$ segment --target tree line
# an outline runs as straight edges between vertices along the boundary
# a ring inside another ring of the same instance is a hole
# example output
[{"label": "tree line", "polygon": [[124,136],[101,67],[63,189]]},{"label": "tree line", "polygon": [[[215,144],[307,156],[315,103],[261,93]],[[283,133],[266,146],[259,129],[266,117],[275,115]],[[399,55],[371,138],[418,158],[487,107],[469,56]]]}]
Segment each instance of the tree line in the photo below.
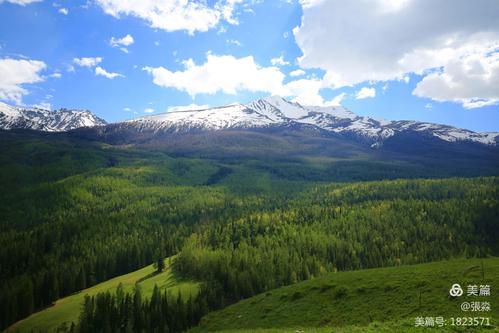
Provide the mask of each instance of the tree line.
[{"label": "tree line", "polygon": [[86,296],[80,315],[79,323],[59,328],[63,331],[87,333],[104,332],[139,332],[170,333],[183,332],[198,323],[201,317],[207,313],[207,307],[202,294],[191,295],[185,300],[180,292],[176,296],[165,290],[162,293],[156,285],[150,298],[143,297],[140,286],[136,285],[133,292],[124,292],[120,284],[114,294],[108,292],[100,293],[95,296]]}]

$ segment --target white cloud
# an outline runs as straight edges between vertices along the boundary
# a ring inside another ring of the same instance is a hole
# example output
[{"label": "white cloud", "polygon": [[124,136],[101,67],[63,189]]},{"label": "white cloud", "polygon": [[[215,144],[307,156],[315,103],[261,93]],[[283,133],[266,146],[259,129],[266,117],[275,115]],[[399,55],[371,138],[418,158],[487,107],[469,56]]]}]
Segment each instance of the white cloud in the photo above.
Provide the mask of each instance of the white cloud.
[{"label": "white cloud", "polygon": [[[262,67],[255,63],[253,57],[236,58],[230,55],[215,55],[208,53],[206,63],[197,65],[192,59],[183,60],[184,70],[172,71],[163,67],[144,67],[143,70],[151,74],[153,78],[153,83],[159,86],[187,92],[192,97],[201,94],[214,94],[220,92],[227,94],[236,94],[243,91],[258,92],[263,92],[273,95],[278,95],[289,98],[296,102],[305,105],[328,106],[338,106],[347,94],[340,94],[330,101],[325,101],[320,93],[323,87],[323,81],[317,78],[307,79],[303,78],[284,83],[285,75],[278,67]],[[208,107],[203,105],[192,104],[187,106],[175,107],[181,110]]]},{"label": "white cloud", "polygon": [[[298,60],[302,68],[320,68],[326,71],[324,82],[325,86],[333,87],[350,86],[367,81],[407,80],[406,73],[414,73],[425,76],[433,69],[443,68],[442,72],[431,73],[415,92],[416,95],[434,96],[441,99],[456,101],[470,107],[493,103],[497,96],[490,94],[485,75],[476,75],[471,79],[457,78],[456,63],[466,62],[469,56],[488,57],[499,49],[499,2],[495,0],[455,0],[451,2],[444,0],[421,1],[411,0],[375,0],[371,1],[315,0],[302,0],[303,14],[301,26],[293,30],[297,42],[303,54]],[[431,92],[422,88],[431,84],[436,89],[445,90]],[[474,85],[463,89],[459,84]],[[489,64],[487,68],[491,71],[493,66]],[[457,85],[443,84],[452,82]]]},{"label": "white cloud", "polygon": [[32,106],[40,109],[48,110],[52,110],[52,106],[50,102],[49,102],[43,101],[45,102],[41,102],[38,104]]},{"label": "white cloud", "polygon": [[368,88],[370,87],[362,87],[356,94],[356,99],[360,99],[373,98],[376,96],[376,91],[374,87]]},{"label": "white cloud", "polygon": [[55,78],[61,78],[62,76],[62,74],[58,72],[56,72],[52,74],[51,73],[50,77]]},{"label": "white cloud", "polygon": [[68,15],[69,12],[67,8],[61,8],[57,11],[60,13],[64,15]]},{"label": "white cloud", "polygon": [[145,110],[144,108],[144,113],[146,113],[150,114],[155,112],[156,111],[152,108],[146,108]]},{"label": "white cloud", "polygon": [[272,58],[271,60],[271,64],[275,66],[282,66],[289,65],[289,62],[285,61],[282,55],[280,57]]},{"label": "white cloud", "polygon": [[332,100],[325,103],[326,106],[341,106],[342,101],[347,97],[347,94],[343,92],[333,98]]},{"label": "white cloud", "polygon": [[305,71],[301,69],[297,69],[297,70],[292,71],[288,74],[292,77],[295,77],[305,75],[306,73]]},{"label": "white cloud", "polygon": [[286,84],[287,93],[284,95],[289,96],[295,96],[292,100],[299,103],[303,105],[312,105],[319,106],[324,104],[324,101],[322,97],[319,92],[322,87],[322,81],[315,79],[301,79],[299,80],[292,81]]},{"label": "white cloud", "polygon": [[116,47],[123,51],[123,52],[127,53],[129,52],[127,48],[125,47],[132,45],[134,42],[134,37],[129,34],[127,34],[127,35],[121,38],[117,38],[113,37],[110,39],[109,43],[112,47]]},{"label": "white cloud", "polygon": [[98,65],[95,69],[95,74],[99,76],[103,76],[109,79],[113,79],[117,77],[124,77],[124,75],[117,73],[107,72],[106,70],[99,66]]},{"label": "white cloud", "polygon": [[29,4],[42,1],[43,0],[0,0],[0,4],[4,2],[13,3],[11,4],[16,4],[24,6],[28,4]]},{"label": "white cloud", "polygon": [[84,57],[82,58],[75,58],[73,59],[73,63],[79,66],[83,67],[87,67],[89,68],[94,67],[98,64],[102,62],[102,58],[100,57]]},{"label": "white cloud", "polygon": [[117,38],[113,37],[110,39],[110,45],[113,46],[129,46],[133,44],[134,42],[134,37],[129,34],[127,34],[127,35],[121,38]]},{"label": "white cloud", "polygon": [[277,95],[282,95],[286,93],[282,83],[285,76],[277,67],[262,67],[257,64],[252,56],[240,58],[236,58],[230,55],[217,56],[219,55],[208,54],[205,64],[198,65],[191,59],[183,61],[185,68],[183,71],[172,71],[163,67],[146,67],[142,68],[153,76],[153,81],[156,85],[164,87],[173,88],[186,92],[192,96],[199,94],[214,94],[218,92],[222,92],[228,94],[235,94],[239,91],[264,92]]},{"label": "white cloud", "polygon": [[486,56],[475,54],[467,56],[451,62],[441,70],[431,73],[422,79],[417,85],[413,94],[420,97],[427,97],[439,102],[448,101],[459,103],[464,107],[469,109],[482,107],[488,105],[492,105],[499,104],[499,52],[497,52]]},{"label": "white cloud", "polygon": [[243,0],[219,0],[213,6],[209,6],[205,1],[179,0],[131,0],[127,1],[119,0],[96,0],[97,4],[108,14],[118,18],[122,15],[128,15],[140,18],[148,22],[152,28],[162,29],[170,32],[175,31],[184,30],[191,34],[198,31],[203,32],[215,27],[222,19],[231,24],[238,24],[237,20],[234,16],[234,7]]},{"label": "white cloud", "polygon": [[131,108],[127,107],[123,108],[123,111],[127,112],[131,112],[133,110]]},{"label": "white cloud", "polygon": [[186,111],[201,110],[209,108],[209,105],[205,105],[189,104],[191,105],[176,106],[172,106],[168,108],[168,112],[182,111]]},{"label": "white cloud", "polygon": [[426,109],[431,110],[433,107],[432,103],[427,103],[425,106]]},{"label": "white cloud", "polygon": [[242,45],[243,44],[239,41],[235,39],[227,39],[227,43],[230,44],[231,44],[241,47]]},{"label": "white cloud", "polygon": [[5,59],[0,59],[0,99],[5,100],[13,101],[20,104],[24,95],[28,94],[28,91],[21,85],[39,82],[45,80],[40,76],[40,72],[46,68],[46,64],[42,61],[30,60],[19,60],[7,58]]},{"label": "white cloud", "polygon": [[301,79],[299,80],[291,81],[284,86],[287,91],[288,92],[284,95],[288,97],[291,96],[293,102],[297,102],[303,105],[322,106],[340,106],[342,101],[348,96],[345,92],[341,93],[336,96],[331,100],[327,101],[321,96],[320,91],[323,87],[323,82],[318,79]]}]

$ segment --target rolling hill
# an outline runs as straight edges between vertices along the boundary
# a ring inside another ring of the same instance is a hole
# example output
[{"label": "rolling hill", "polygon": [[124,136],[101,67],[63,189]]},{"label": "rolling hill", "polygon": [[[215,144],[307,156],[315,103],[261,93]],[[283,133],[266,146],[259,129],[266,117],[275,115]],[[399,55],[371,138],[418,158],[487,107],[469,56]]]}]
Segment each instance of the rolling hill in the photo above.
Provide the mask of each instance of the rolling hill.
[{"label": "rolling hill", "polygon": [[[444,317],[451,326],[450,318],[474,316],[491,318],[491,325],[497,329],[499,317],[497,309],[487,312],[462,312],[459,305],[465,301],[488,301],[492,304],[499,303],[499,293],[494,293],[489,297],[476,297],[464,295],[460,298],[449,297],[449,289],[455,283],[459,283],[463,286],[489,284],[493,286],[499,282],[499,258],[480,259],[462,259],[416,265],[333,273],[314,279],[273,290],[241,301],[222,310],[211,313],[203,318],[200,325],[189,332],[195,333],[202,332],[257,332],[261,333],[296,332],[421,332],[422,328],[415,328],[415,317]],[[448,327],[447,331],[455,331],[456,327]],[[435,327],[436,332],[444,330]]]}]

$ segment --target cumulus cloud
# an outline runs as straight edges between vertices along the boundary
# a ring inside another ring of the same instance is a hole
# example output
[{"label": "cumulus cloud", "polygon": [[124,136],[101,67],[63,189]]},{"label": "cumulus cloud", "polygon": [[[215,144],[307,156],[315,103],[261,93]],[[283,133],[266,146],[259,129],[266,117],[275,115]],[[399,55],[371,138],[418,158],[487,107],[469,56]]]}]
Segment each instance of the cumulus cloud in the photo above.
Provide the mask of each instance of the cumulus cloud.
[{"label": "cumulus cloud", "polygon": [[111,46],[128,46],[134,43],[134,37],[129,34],[128,34],[122,38],[118,38],[112,37],[110,41]]},{"label": "cumulus cloud", "polygon": [[108,72],[106,70],[99,66],[98,65],[95,69],[95,75],[99,76],[103,76],[109,79],[113,79],[117,77],[124,77],[124,75],[118,73]]},{"label": "cumulus cloud", "polygon": [[156,111],[152,108],[147,108],[142,112],[149,114],[153,113]]},{"label": "cumulus cloud", "polygon": [[324,101],[322,97],[319,92],[322,86],[322,82],[317,79],[302,79],[288,82],[285,87],[287,91],[285,95],[288,96],[295,96],[291,101],[297,102],[303,105],[317,105],[315,106],[323,105]]},{"label": "cumulus cloud", "polygon": [[206,63],[198,65],[191,59],[184,61],[184,70],[176,71],[172,71],[163,67],[146,67],[142,68],[153,76],[153,81],[156,85],[169,88],[174,88],[186,92],[192,96],[199,94],[214,94],[218,92],[222,92],[228,94],[235,94],[239,91],[264,92],[277,95],[282,95],[286,93],[282,83],[285,76],[277,67],[262,67],[257,64],[252,56],[239,58],[229,55],[218,56],[208,53]]},{"label": "cumulus cloud", "polygon": [[69,12],[67,8],[61,8],[57,11],[60,13],[64,15],[68,15]]},{"label": "cumulus cloud", "polygon": [[[347,94],[340,94],[330,101],[324,100],[320,93],[323,88],[323,80],[316,78],[307,79],[303,78],[283,83],[286,76],[277,66],[263,67],[257,64],[252,56],[237,58],[231,55],[215,55],[208,52],[206,61],[202,64],[197,64],[191,59],[183,60],[184,70],[173,71],[163,67],[144,67],[143,70],[151,74],[153,78],[153,83],[159,86],[187,92],[193,98],[199,94],[214,94],[220,92],[233,95],[242,92],[263,92],[272,95],[278,95],[289,98],[293,101],[305,105],[328,106],[338,106]],[[176,111],[202,108],[206,108],[206,105],[192,105],[176,107]],[[170,107],[169,111],[174,110]]]},{"label": "cumulus cloud", "polygon": [[289,65],[289,62],[284,60],[283,56],[281,55],[280,57],[272,58],[271,60],[271,64],[275,66],[282,66]]},{"label": "cumulus cloud", "polygon": [[373,98],[376,96],[376,91],[374,87],[368,88],[370,87],[362,87],[356,94],[356,99],[360,99]]},{"label": "cumulus cloud", "polygon": [[292,77],[296,77],[301,76],[306,74],[306,72],[305,71],[301,69],[297,69],[297,70],[292,71],[288,74]]},{"label": "cumulus cloud", "polygon": [[168,108],[168,112],[183,111],[190,111],[208,109],[209,107],[209,105],[200,105],[196,104],[192,103],[194,104],[179,106],[172,106]]},{"label": "cumulus cloud", "polygon": [[[184,70],[172,71],[163,67],[144,67],[143,70],[151,74],[153,78],[153,83],[159,86],[187,92],[193,98],[199,94],[214,94],[220,92],[233,95],[243,91],[256,92],[263,92],[273,95],[278,95],[289,98],[303,105],[338,105],[345,95],[340,95],[330,101],[325,101],[320,93],[323,86],[322,80],[316,78],[310,79],[299,79],[284,83],[285,75],[277,66],[263,67],[257,64],[252,56],[237,58],[231,55],[216,55],[209,53],[204,64],[197,64],[191,59],[183,60]],[[193,103],[186,108],[197,107]]]},{"label": "cumulus cloud", "polygon": [[[459,102],[468,107],[493,102],[497,98],[484,90],[478,88],[488,87],[485,75],[474,75],[472,79],[457,78],[459,66],[462,71],[469,56],[484,58],[496,55],[499,48],[499,2],[494,0],[455,0],[451,2],[444,0],[375,0],[371,1],[315,0],[302,0],[303,14],[301,25],[293,30],[298,45],[304,55],[297,60],[302,68],[320,68],[326,71],[323,84],[330,87],[352,86],[367,81],[403,80],[408,72],[425,76],[431,72],[414,93],[419,96],[433,96],[442,100],[451,100]],[[441,93],[437,92],[430,93],[425,87],[431,84],[436,89],[444,89]],[[461,88],[459,84],[474,85],[474,88]],[[493,71],[493,64],[482,64],[486,68]],[[436,68],[441,72],[433,72]],[[484,62],[491,62],[490,58]]]},{"label": "cumulus cloud", "polygon": [[20,104],[24,95],[28,94],[28,91],[22,86],[25,84],[30,84],[43,81],[45,79],[40,74],[46,67],[45,62],[34,60],[19,60],[7,58],[5,59],[0,59],[0,99],[12,101],[18,104]]},{"label": "cumulus cloud", "polygon": [[175,31],[184,30],[191,34],[198,31],[203,32],[215,27],[222,19],[231,24],[238,24],[237,20],[234,16],[234,7],[243,0],[220,0],[210,7],[205,1],[179,0],[132,0],[128,1],[116,0],[96,0],[97,4],[108,14],[118,18],[122,15],[127,15],[137,17],[148,22],[152,28],[156,28],[168,31]]},{"label": "cumulus cloud", "polygon": [[113,37],[110,39],[109,43],[112,47],[116,47],[123,51],[123,52],[128,53],[128,49],[126,48],[134,43],[134,37],[129,34],[127,34],[127,35],[121,38],[117,38]]},{"label": "cumulus cloud", "polygon": [[86,67],[90,68],[94,67],[103,61],[101,57],[84,57],[82,58],[75,58],[73,59],[73,63],[77,65],[82,67]]},{"label": "cumulus cloud", "polygon": [[488,105],[499,104],[499,53],[494,53],[490,55],[483,55],[473,54],[451,62],[441,70],[433,72],[422,79],[417,85],[413,94],[420,97],[427,97],[437,101],[450,101],[461,103],[464,107],[469,109],[482,107]]},{"label": "cumulus cloud", "polygon": [[24,6],[33,3],[43,1],[41,0],[0,0],[0,4],[4,2],[21,5]]},{"label": "cumulus cloud", "polygon": [[325,103],[326,106],[341,106],[342,101],[347,97],[347,94],[343,92],[333,98],[332,100]]}]

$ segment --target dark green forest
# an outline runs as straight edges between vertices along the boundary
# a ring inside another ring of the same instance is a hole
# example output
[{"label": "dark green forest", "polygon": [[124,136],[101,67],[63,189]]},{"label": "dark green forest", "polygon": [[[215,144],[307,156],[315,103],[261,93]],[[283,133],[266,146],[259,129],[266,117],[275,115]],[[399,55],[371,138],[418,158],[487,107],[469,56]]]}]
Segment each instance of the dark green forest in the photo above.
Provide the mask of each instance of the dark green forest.
[{"label": "dark green forest", "polygon": [[84,333],[105,332],[182,332],[198,323],[202,316],[208,312],[206,301],[202,295],[191,296],[184,301],[180,293],[175,297],[165,292],[161,293],[157,287],[155,287],[150,299],[143,298],[140,288],[136,287],[133,293],[126,293],[119,287],[115,294],[101,293],[94,297],[86,297],[81,312],[79,324],[74,323],[68,328],[68,332],[80,332]]},{"label": "dark green forest", "polygon": [[[310,158],[281,159],[175,156],[158,148],[119,147],[60,136],[51,136],[4,134],[0,143],[0,218],[0,285],[0,328],[4,328],[36,311],[52,304],[56,299],[149,264],[160,258],[177,254],[173,267],[176,273],[203,283],[202,291],[188,299],[178,299],[156,292],[151,299],[140,299],[140,291],[124,295],[105,294],[86,300],[81,319],[72,329],[84,332],[119,332],[124,326],[108,326],[120,320],[133,331],[181,332],[199,321],[201,315],[262,292],[322,275],[329,272],[411,264],[454,258],[499,256],[499,177],[448,178],[430,173],[424,180],[416,167],[405,169],[403,163],[356,159],[339,161]],[[178,322],[158,314],[180,312]],[[124,317],[138,316],[134,323],[125,321]]]}]

